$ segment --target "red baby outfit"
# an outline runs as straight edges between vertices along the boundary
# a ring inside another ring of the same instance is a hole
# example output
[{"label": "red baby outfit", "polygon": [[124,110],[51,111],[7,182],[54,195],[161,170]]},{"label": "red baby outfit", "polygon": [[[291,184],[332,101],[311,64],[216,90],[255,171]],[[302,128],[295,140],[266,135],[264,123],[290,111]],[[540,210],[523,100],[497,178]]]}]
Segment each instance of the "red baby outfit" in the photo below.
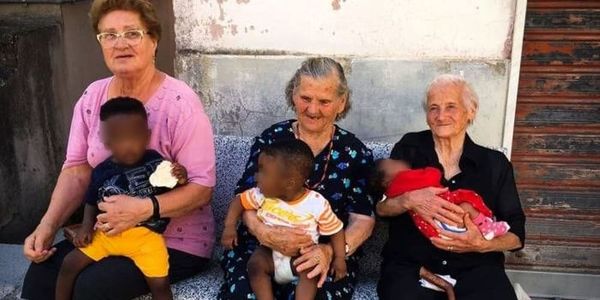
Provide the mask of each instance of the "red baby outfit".
[{"label": "red baby outfit", "polygon": [[[437,168],[429,167],[421,169],[407,170],[398,173],[391,182],[388,187],[386,193],[386,197],[395,197],[410,191],[416,190],[428,187],[443,187],[440,183],[442,174]],[[442,198],[455,204],[467,202],[473,206],[478,211],[486,217],[491,218],[493,215],[491,211],[485,204],[480,196],[472,190],[458,189],[454,191],[447,191],[438,195]],[[409,211],[411,217],[418,228],[427,238],[435,237],[439,236],[438,232],[435,227],[426,221],[415,212]]]}]

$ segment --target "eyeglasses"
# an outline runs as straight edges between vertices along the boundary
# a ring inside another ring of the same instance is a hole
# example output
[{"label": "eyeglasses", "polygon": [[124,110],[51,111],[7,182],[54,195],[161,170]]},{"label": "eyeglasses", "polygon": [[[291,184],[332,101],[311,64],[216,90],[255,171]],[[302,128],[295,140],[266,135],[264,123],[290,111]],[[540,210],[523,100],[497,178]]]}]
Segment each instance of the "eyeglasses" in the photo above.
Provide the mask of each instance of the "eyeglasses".
[{"label": "eyeglasses", "polygon": [[120,38],[123,38],[129,46],[134,46],[138,45],[143,38],[145,34],[148,34],[148,32],[143,30],[130,30],[119,33],[113,32],[106,32],[100,33],[96,35],[97,39],[101,45],[105,48],[109,48],[114,46]]}]

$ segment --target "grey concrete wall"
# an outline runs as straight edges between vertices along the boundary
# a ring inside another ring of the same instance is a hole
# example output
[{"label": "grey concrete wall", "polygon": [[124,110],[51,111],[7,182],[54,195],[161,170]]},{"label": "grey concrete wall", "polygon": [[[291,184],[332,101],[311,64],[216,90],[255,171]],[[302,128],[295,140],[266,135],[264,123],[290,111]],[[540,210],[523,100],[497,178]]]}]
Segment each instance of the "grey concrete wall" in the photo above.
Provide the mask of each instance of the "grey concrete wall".
[{"label": "grey concrete wall", "polygon": [[374,2],[364,1],[266,0],[262,1],[174,0],[175,24],[177,49],[175,73],[204,96],[205,105],[217,133],[247,136],[255,135],[272,123],[293,116],[285,103],[283,92],[286,83],[302,60],[309,56],[333,56],[344,63],[352,90],[354,108],[340,124],[365,140],[396,142],[405,132],[427,129],[421,104],[425,87],[438,73],[461,73],[471,82],[481,98],[481,111],[470,132],[480,144],[499,148],[503,141],[515,6],[515,0],[476,1],[472,0],[454,2],[435,0],[426,2],[383,0]]},{"label": "grey concrete wall", "polygon": [[[395,142],[406,132],[427,129],[421,104],[426,86],[437,73],[462,73],[471,82],[481,98],[480,112],[470,131],[476,140],[482,144],[498,148],[502,141],[503,126],[509,61],[505,60],[474,61],[458,60],[434,60],[414,61],[391,59],[339,58],[347,70],[349,83],[353,91],[352,97],[353,109],[340,124],[363,139],[372,141]],[[180,51],[176,59],[176,72],[180,78],[190,84],[198,93],[202,94],[205,107],[213,123],[216,133],[246,136],[256,135],[273,123],[294,116],[284,100],[284,87],[305,56],[210,55],[189,51]]]}]

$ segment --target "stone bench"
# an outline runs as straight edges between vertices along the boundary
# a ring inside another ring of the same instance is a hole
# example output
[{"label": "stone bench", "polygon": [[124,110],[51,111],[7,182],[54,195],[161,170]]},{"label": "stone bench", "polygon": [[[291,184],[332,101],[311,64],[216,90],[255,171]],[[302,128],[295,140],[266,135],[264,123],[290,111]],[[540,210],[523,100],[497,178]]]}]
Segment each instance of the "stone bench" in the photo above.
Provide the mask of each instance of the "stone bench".
[{"label": "stone bench", "polygon": [[[212,206],[217,226],[217,241],[219,240],[223,226],[222,221],[224,220],[228,205],[232,197],[235,184],[243,172],[253,138],[230,136],[215,136],[215,143],[217,162],[217,183],[212,202]],[[173,290],[175,299],[215,299],[222,282],[222,272],[218,264],[223,251],[220,245],[216,245],[213,256],[213,261],[209,269],[194,277],[174,285]],[[361,263],[359,282],[353,299],[376,299],[376,286],[378,275],[381,247],[388,233],[382,224],[378,224],[372,237],[363,248],[366,254]],[[387,156],[391,149],[392,145],[376,143],[367,143],[368,148],[372,149],[376,158]],[[149,299],[148,295],[142,298]]]}]

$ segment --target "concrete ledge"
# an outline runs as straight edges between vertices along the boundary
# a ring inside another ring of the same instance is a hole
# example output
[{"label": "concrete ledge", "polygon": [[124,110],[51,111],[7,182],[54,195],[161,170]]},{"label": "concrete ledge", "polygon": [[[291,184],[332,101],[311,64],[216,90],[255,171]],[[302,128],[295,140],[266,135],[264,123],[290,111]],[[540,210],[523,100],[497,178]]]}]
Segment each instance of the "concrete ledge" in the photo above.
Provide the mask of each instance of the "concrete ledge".
[{"label": "concrete ledge", "polygon": [[[512,282],[520,284],[527,293],[536,297],[549,297],[563,299],[600,299],[600,275],[575,274],[509,270],[507,272]],[[219,179],[214,195],[212,205],[216,219],[222,221],[237,178],[244,168],[245,160],[252,141],[250,137],[222,136],[216,136],[215,142],[217,155],[217,175]],[[373,236],[367,243],[364,250],[366,255],[361,263],[359,282],[356,288],[354,299],[376,299],[376,285],[378,278],[381,248],[387,237],[386,227],[380,221]],[[29,262],[22,256],[22,245],[14,245],[0,244],[0,299],[18,299],[23,278]],[[172,286],[173,291],[176,299],[215,299],[222,281],[222,273],[217,263],[220,256],[223,252],[220,247],[216,247],[213,257],[213,263],[206,271],[192,278]],[[387,156],[392,144],[378,143],[367,143],[368,147],[372,149],[376,158]],[[217,223],[217,235],[221,234],[222,224]],[[62,233],[58,233],[56,241],[62,238]],[[150,299],[149,294],[139,299]]]},{"label": "concrete ledge", "polygon": [[512,283],[519,283],[530,296],[555,299],[600,299],[600,275],[596,274],[565,273],[553,272],[529,271],[517,270],[507,270],[507,274]]},{"label": "concrete ledge", "polygon": [[21,285],[26,271],[29,264],[23,255],[23,245],[4,244],[0,244],[0,299],[19,299]]},{"label": "concrete ledge", "polygon": [[[201,299],[203,300],[216,299],[220,287],[222,282],[222,272],[219,266],[215,263],[206,271],[194,277],[174,285],[172,287],[174,299],[181,300],[194,300]],[[377,298],[376,291],[377,277],[373,277],[369,278],[362,278],[357,285],[353,300],[368,300]],[[146,295],[137,299],[138,300],[151,300],[151,295]]]}]

